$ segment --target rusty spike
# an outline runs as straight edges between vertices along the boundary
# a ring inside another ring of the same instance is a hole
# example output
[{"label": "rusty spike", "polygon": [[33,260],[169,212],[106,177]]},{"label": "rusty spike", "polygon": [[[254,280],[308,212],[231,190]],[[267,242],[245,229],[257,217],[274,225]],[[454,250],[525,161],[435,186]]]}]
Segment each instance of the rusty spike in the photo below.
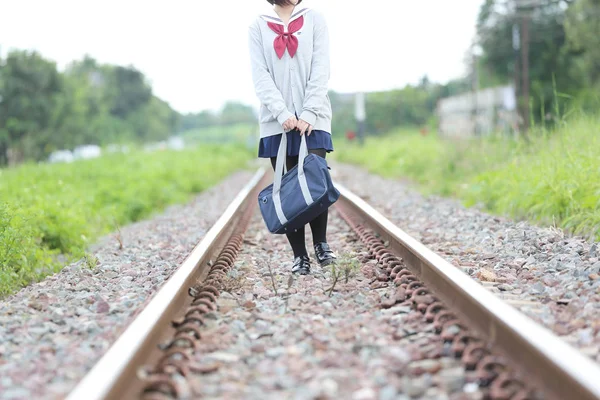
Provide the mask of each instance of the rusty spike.
[{"label": "rusty spike", "polygon": [[429,305],[426,311],[425,318],[426,316],[426,321],[430,323],[434,321],[435,317],[438,313],[444,309],[444,307],[442,303],[438,301],[433,303]]},{"label": "rusty spike", "polygon": [[222,259],[218,259],[212,267],[211,270],[216,267],[220,266],[222,267],[229,268],[230,266],[226,261]]},{"label": "rusty spike", "polygon": [[[414,295],[417,296],[422,296],[429,295],[430,293],[430,291],[424,287],[417,287],[413,292]],[[420,283],[418,282],[411,282],[413,283],[409,284],[408,289],[410,289],[410,286],[415,283]]]},{"label": "rusty spike", "polygon": [[162,350],[168,350],[178,348],[183,349],[190,348],[195,350],[197,346],[196,341],[194,337],[188,334],[184,333],[178,333]]},{"label": "rusty spike", "polygon": [[489,350],[484,343],[471,343],[466,346],[461,359],[467,370],[475,370],[477,366],[481,361],[485,357],[491,354]]},{"label": "rusty spike", "polygon": [[187,367],[186,362],[181,360],[165,360],[165,362],[161,364],[161,368],[164,373],[171,375],[176,373],[183,376],[187,376],[189,371]]},{"label": "rusty spike", "polygon": [[506,372],[507,368],[506,364],[504,362],[500,357],[492,355],[488,355],[483,358],[477,365],[476,369],[476,373],[481,384],[485,386],[489,385],[495,379],[503,372]]},{"label": "rusty spike", "polygon": [[210,292],[206,291],[202,291],[196,296],[194,302],[193,300],[192,305],[198,305],[196,304],[195,304],[197,300],[204,298],[205,298],[214,303],[215,302],[217,301],[217,297],[213,294]]},{"label": "rusty spike", "polygon": [[214,311],[217,309],[217,305],[213,302],[206,298],[201,298],[203,299],[197,299],[195,302],[194,306],[189,309],[191,309],[198,306],[204,305],[210,310]]},{"label": "rusty spike", "polygon": [[390,277],[392,280],[396,279],[397,275],[404,269],[404,266],[400,265],[397,265],[393,267],[391,273],[390,272]]},{"label": "rusty spike", "polygon": [[469,332],[462,332],[457,335],[453,341],[452,346],[452,351],[456,357],[460,358],[463,354],[467,346],[471,343],[482,343],[481,339]]},{"label": "rusty spike", "polygon": [[411,274],[407,274],[409,275],[405,275],[400,278],[400,283],[403,283],[408,285],[410,283],[418,280],[417,277]]},{"label": "rusty spike", "polygon": [[439,333],[442,331],[444,323],[447,321],[454,320],[456,319],[455,315],[449,311],[445,310],[438,312],[434,318],[433,322],[435,330]]},{"label": "rusty spike", "polygon": [[512,400],[517,393],[524,389],[525,385],[520,381],[516,379],[509,374],[505,372],[503,372],[492,382],[489,388],[489,395],[491,400]]},{"label": "rusty spike", "polygon": [[192,323],[187,323],[177,328],[178,335],[180,333],[178,332],[187,333],[193,333],[194,337],[198,340],[200,340],[202,336],[200,328],[196,325]]},{"label": "rusty spike", "polygon": [[[441,336],[443,340],[448,342],[454,340],[456,336],[458,336],[462,331],[466,331],[467,329],[465,325],[461,323],[458,319],[454,320],[447,321],[443,324]],[[458,327],[459,330],[456,332],[452,332],[451,329],[453,327]]]},{"label": "rusty spike", "polygon": [[171,359],[182,359],[186,361],[190,361],[190,355],[188,351],[181,351],[183,350],[178,348],[174,348],[166,351],[164,355],[159,359],[158,364],[163,364],[166,360]]},{"label": "rusty spike", "polygon": [[158,375],[153,375],[145,379],[149,382],[147,384],[143,392],[145,398],[146,394],[152,394],[152,392],[161,394],[169,396],[176,399],[179,398],[180,392],[178,387],[176,383],[169,377],[163,374]]},{"label": "rusty spike", "polygon": [[200,291],[206,291],[211,293],[215,296],[218,296],[219,294],[219,290],[215,287],[210,285],[206,285],[202,287]]}]

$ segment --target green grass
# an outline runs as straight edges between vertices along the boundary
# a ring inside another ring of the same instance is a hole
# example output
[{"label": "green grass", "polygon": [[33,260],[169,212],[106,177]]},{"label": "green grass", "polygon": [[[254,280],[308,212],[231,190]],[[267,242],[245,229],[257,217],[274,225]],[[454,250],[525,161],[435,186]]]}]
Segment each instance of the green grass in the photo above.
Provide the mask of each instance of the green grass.
[{"label": "green grass", "polygon": [[424,192],[461,198],[468,207],[480,203],[493,213],[508,215],[518,219],[527,219],[545,224],[554,224],[575,233],[600,239],[600,122],[599,118],[583,117],[570,121],[552,132],[541,130],[532,132],[530,142],[500,137],[466,140],[454,140],[442,139],[434,135],[424,137],[415,132],[395,132],[385,137],[369,138],[362,148],[355,144],[340,144],[336,150],[336,158],[340,161],[359,164],[371,171],[389,177],[404,177],[416,182]]},{"label": "green grass", "polygon": [[110,155],[102,158],[68,164],[42,165],[26,165],[11,169],[0,170],[0,297],[60,270],[66,261],[84,256],[87,246],[101,235],[117,230],[121,226],[144,218],[170,204],[185,202],[191,194],[200,192],[216,183],[230,173],[245,166],[252,154],[240,145],[205,145],[193,150]]}]

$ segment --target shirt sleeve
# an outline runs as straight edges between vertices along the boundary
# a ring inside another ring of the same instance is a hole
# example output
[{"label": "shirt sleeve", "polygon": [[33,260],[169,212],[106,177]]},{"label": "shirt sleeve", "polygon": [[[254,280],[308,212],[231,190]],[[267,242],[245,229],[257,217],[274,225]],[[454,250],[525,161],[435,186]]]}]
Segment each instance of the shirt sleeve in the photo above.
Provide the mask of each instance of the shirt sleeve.
[{"label": "shirt sleeve", "polygon": [[324,107],[327,101],[328,83],[330,76],[329,34],[327,25],[325,19],[320,13],[314,12],[313,54],[310,74],[305,94],[303,108],[300,118],[313,126],[316,122],[317,116]]},{"label": "shirt sleeve", "polygon": [[273,116],[281,125],[290,118],[294,116],[287,108],[285,102],[281,93],[275,84],[269,72],[263,50],[262,37],[258,21],[256,21],[249,27],[249,46],[253,81],[256,94],[262,104],[266,106]]}]

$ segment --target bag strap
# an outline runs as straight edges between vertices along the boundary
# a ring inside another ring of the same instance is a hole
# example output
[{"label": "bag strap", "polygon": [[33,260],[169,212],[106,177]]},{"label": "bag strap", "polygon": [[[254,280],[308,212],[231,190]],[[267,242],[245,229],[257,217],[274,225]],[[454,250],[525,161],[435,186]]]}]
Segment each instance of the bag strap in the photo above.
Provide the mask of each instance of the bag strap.
[{"label": "bag strap", "polygon": [[272,196],[275,208],[276,213],[281,224],[285,225],[288,221],[283,212],[280,196],[281,184],[284,166],[286,160],[287,150],[287,133],[283,131],[282,137],[278,151],[276,162],[275,174],[273,186],[273,194]]},{"label": "bag strap", "polygon": [[304,199],[307,205],[312,205],[313,201],[307,182],[304,170],[304,162],[308,154],[307,142],[306,138],[307,134],[303,134],[301,139],[300,152],[299,150],[298,173],[298,178]]},{"label": "bag strap", "polygon": [[[272,195],[276,213],[281,224],[285,225],[288,221],[283,212],[280,195],[282,178],[287,152],[287,133],[283,133],[278,152],[276,162],[275,174],[273,186],[273,195]],[[307,205],[311,205],[314,201],[310,193],[304,169],[304,162],[308,154],[306,135],[302,135],[299,154],[298,169],[298,178],[302,193],[302,194]]]}]

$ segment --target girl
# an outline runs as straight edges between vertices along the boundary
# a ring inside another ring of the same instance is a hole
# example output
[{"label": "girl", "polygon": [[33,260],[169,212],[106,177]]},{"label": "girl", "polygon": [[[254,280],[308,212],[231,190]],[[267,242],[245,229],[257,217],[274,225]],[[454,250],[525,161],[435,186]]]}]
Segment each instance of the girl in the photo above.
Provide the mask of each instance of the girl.
[{"label": "girl", "polygon": [[[327,152],[333,151],[331,132],[332,111],[328,95],[329,65],[329,41],[327,25],[322,15],[302,4],[302,0],[266,0],[271,5],[251,25],[249,31],[249,42],[253,80],[256,93],[261,103],[259,116],[260,128],[259,158],[269,158],[274,169],[277,152],[283,134],[287,134],[287,157],[286,162],[288,170],[298,163],[299,149],[302,135],[307,135],[308,151],[324,158]],[[316,259],[321,266],[330,265],[336,258],[326,241],[328,212],[326,211],[310,222]],[[305,243],[305,230],[303,228],[287,235],[294,254],[292,272],[305,275],[310,273],[310,261]]]}]

